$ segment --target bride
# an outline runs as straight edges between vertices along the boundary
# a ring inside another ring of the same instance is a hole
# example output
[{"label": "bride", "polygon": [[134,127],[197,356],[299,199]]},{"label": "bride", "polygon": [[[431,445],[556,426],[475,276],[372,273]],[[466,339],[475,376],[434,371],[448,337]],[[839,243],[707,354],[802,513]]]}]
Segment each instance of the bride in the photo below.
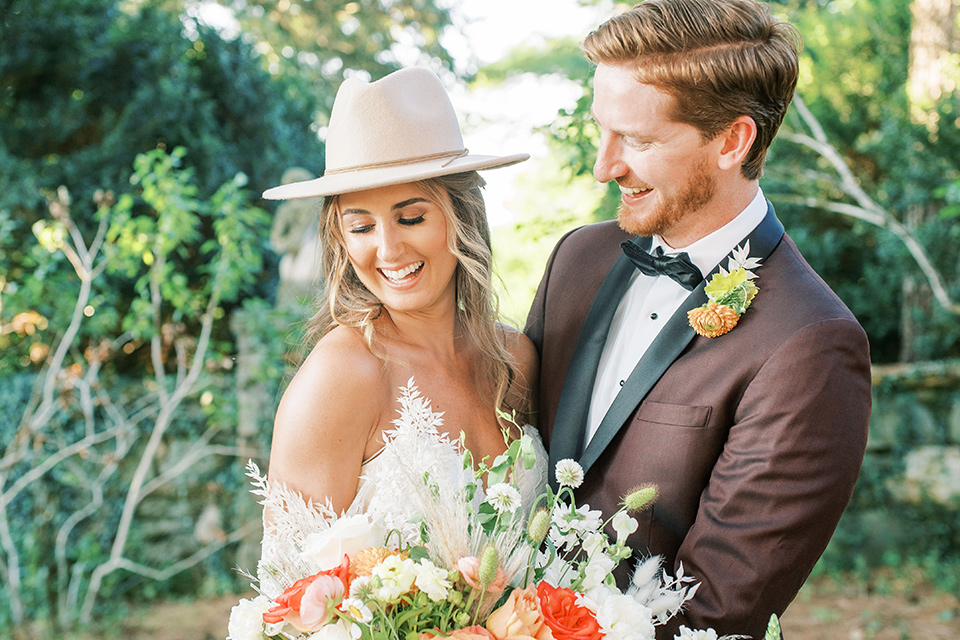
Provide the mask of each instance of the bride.
[{"label": "bride", "polygon": [[[496,322],[489,233],[477,170],[501,167],[527,159],[528,155],[477,156],[465,150],[455,112],[437,76],[423,68],[398,70],[375,83],[346,79],[337,95],[329,123],[324,177],[276,187],[263,193],[268,200],[325,196],[320,213],[320,243],[325,287],[320,295],[321,309],[309,323],[309,335],[319,339],[282,396],[276,417],[268,471],[269,485],[330,508],[335,515],[376,511],[379,517],[403,521],[415,507],[390,492],[389,473],[418,462],[389,454],[399,427],[410,422],[399,391],[411,382],[430,403],[428,417],[439,429],[436,435],[452,454],[445,465],[460,467],[462,445],[477,462],[495,460],[532,420],[537,361],[535,349],[523,333]],[[546,481],[546,456],[537,437],[538,465],[517,471],[522,498],[530,501],[542,491]],[[278,516],[267,508],[264,556],[270,553],[271,522]]]}]

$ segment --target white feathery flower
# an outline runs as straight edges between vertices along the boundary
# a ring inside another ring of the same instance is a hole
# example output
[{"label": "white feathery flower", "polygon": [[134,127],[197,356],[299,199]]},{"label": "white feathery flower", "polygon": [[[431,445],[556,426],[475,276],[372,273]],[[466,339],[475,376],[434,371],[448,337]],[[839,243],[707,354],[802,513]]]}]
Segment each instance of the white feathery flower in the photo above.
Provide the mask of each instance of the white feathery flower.
[{"label": "white feathery flower", "polygon": [[353,621],[367,624],[371,622],[373,618],[373,614],[367,605],[361,600],[357,598],[349,597],[343,600],[337,608],[349,616]]},{"label": "white feathery flower", "polygon": [[557,483],[562,486],[568,486],[575,489],[579,487],[582,483],[584,478],[584,471],[581,465],[574,460],[569,458],[560,460],[556,465],[555,472]]},{"label": "white feathery flower", "polygon": [[617,534],[617,544],[623,544],[626,538],[637,530],[639,525],[636,519],[632,518],[627,512],[621,511],[616,514],[613,519],[612,525]]},{"label": "white feathery flower", "polygon": [[740,268],[745,270],[748,279],[755,279],[758,277],[750,270],[760,267],[762,262],[761,258],[749,257],[750,247],[749,239],[743,245],[734,249],[731,256],[728,261],[728,271],[732,272]]},{"label": "white feathery flower", "polygon": [[415,565],[417,575],[415,581],[415,585],[428,596],[429,599],[434,602],[440,602],[445,600],[452,584],[448,577],[447,571],[435,565],[428,559],[424,559],[420,563]]},{"label": "white feathery flower", "polygon": [[264,633],[264,622],[262,617],[264,612],[271,608],[273,604],[271,600],[261,595],[252,600],[246,599],[241,599],[238,604],[232,607],[228,624],[228,640],[260,640]]},{"label": "white feathery flower", "polygon": [[493,485],[487,490],[485,502],[489,504],[501,515],[507,513],[513,512],[521,506],[521,496],[518,490],[510,484],[504,483],[498,483]]},{"label": "white feathery flower", "polygon": [[682,625],[678,629],[679,633],[674,636],[674,640],[718,640],[717,632],[712,629],[702,630],[694,630]]}]

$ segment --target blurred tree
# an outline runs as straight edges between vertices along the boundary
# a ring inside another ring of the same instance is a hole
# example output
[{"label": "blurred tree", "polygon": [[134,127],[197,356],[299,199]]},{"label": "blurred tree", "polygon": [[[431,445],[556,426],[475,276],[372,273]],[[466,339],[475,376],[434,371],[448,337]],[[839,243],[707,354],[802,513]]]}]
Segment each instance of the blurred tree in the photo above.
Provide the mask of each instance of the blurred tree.
[{"label": "blurred tree", "polygon": [[[441,33],[451,26],[449,11],[434,0],[220,0],[219,4],[229,9],[239,23],[244,39],[255,44],[271,74],[295,77],[311,90],[319,102],[321,120],[329,113],[338,86],[346,74],[362,72],[373,78],[378,78],[401,67],[417,64],[439,68],[452,68],[452,59],[440,42]],[[188,15],[197,13],[206,0],[165,0],[167,5],[183,9]]]}]

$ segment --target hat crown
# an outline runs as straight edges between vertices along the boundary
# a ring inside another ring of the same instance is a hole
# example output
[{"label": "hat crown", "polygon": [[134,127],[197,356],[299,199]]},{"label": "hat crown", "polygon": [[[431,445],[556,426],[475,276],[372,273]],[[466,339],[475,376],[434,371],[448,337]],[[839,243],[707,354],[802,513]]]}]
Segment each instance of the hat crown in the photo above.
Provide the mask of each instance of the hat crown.
[{"label": "hat crown", "polygon": [[346,79],[337,93],[331,115],[326,144],[326,173],[377,165],[400,163],[443,154],[453,155],[463,151],[464,145],[455,111],[438,77],[428,70],[420,67],[400,70],[370,84],[353,78]]}]

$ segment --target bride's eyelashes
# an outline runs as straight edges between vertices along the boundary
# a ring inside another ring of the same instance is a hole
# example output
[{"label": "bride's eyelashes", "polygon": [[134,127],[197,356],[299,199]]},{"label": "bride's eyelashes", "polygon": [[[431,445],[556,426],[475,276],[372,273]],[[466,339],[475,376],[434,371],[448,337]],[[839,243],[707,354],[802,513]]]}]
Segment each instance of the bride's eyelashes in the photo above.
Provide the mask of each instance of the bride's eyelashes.
[{"label": "bride's eyelashes", "polygon": [[[424,220],[424,215],[422,214],[418,216],[410,218],[398,218],[397,220],[398,224],[405,226],[413,226],[422,223]],[[372,230],[375,225],[369,224],[365,225],[361,225],[349,228],[349,233],[358,234],[363,234]]]},{"label": "bride's eyelashes", "polygon": [[411,226],[419,224],[424,221],[424,215],[422,214],[418,216],[411,218],[399,218],[398,223],[405,226]]}]

